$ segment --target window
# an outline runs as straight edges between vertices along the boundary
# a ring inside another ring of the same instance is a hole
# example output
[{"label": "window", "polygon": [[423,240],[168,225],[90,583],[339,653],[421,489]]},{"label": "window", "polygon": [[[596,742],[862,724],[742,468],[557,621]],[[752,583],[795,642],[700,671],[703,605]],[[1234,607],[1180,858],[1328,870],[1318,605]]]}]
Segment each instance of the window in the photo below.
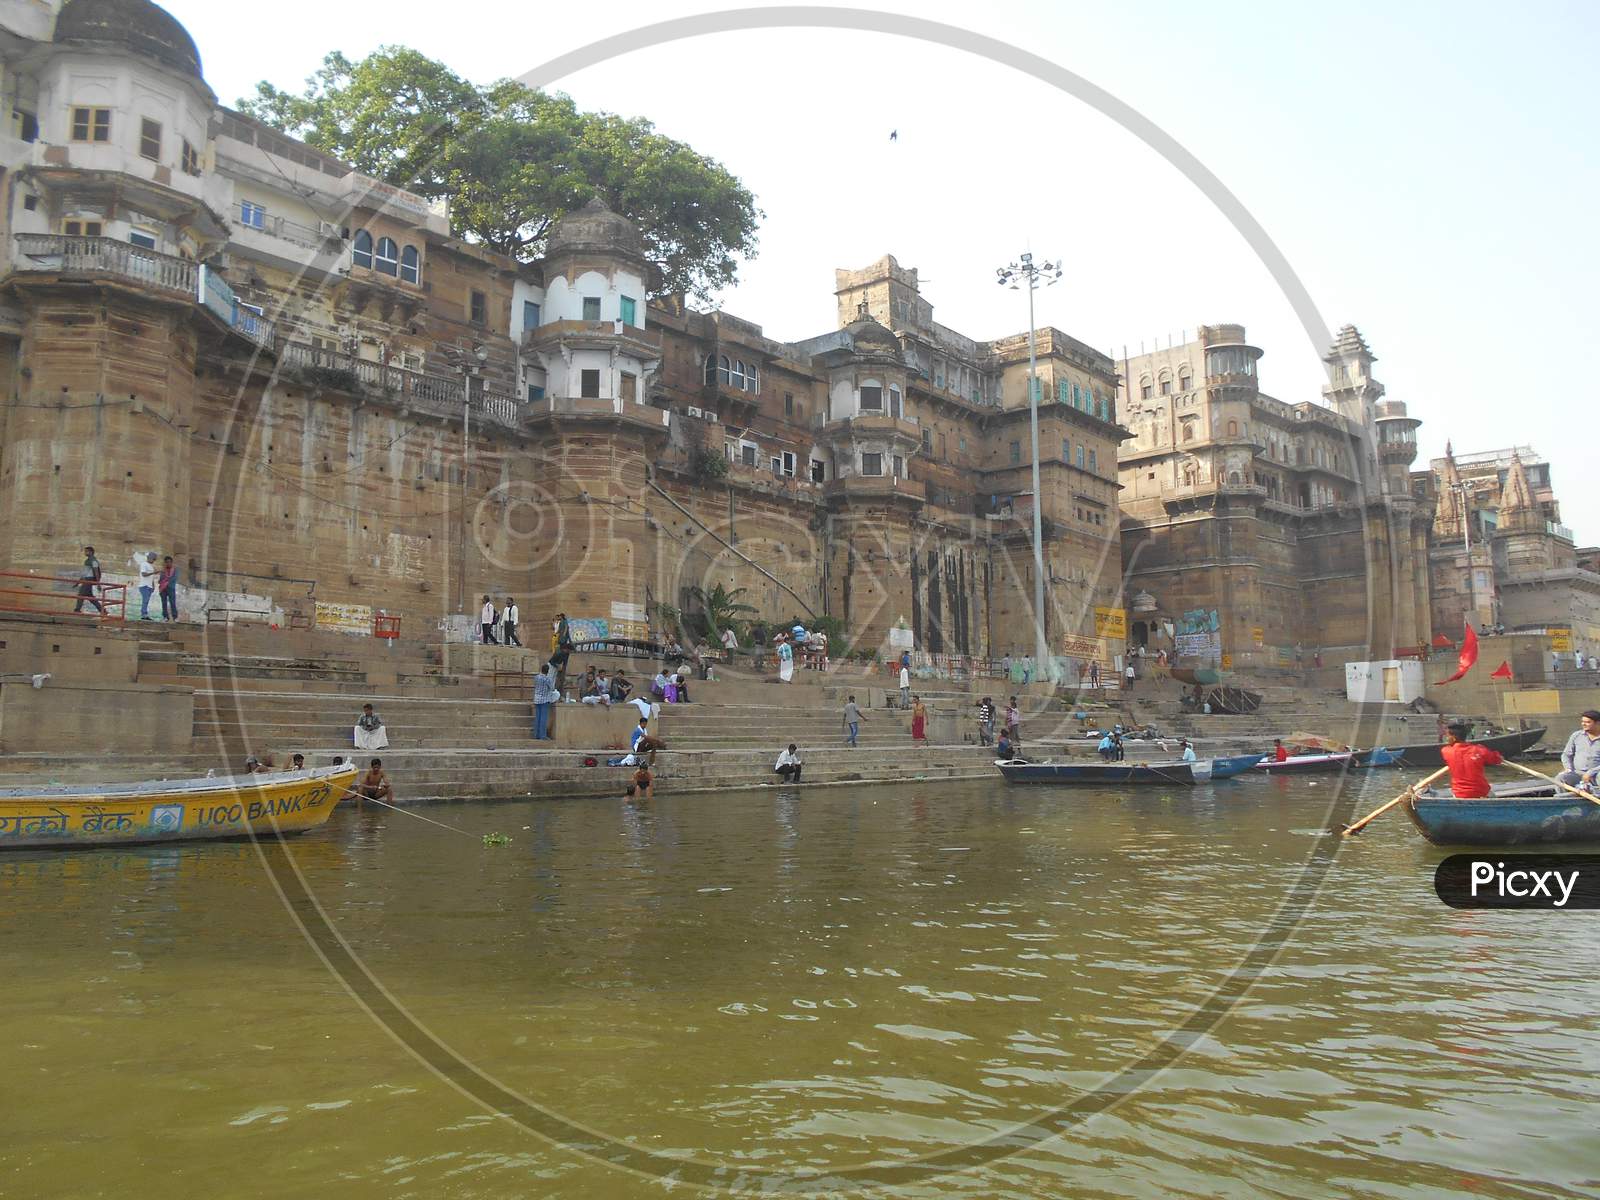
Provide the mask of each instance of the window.
[{"label": "window", "polygon": [[903,478],[905,475],[905,464],[904,459],[900,454],[893,456],[893,473],[896,478]]},{"label": "window", "polygon": [[530,301],[524,301],[522,307],[522,327],[524,331],[532,330],[538,327],[540,323],[540,305]]},{"label": "window", "polygon": [[1076,464],[1079,469],[1085,468],[1085,447],[1080,443],[1076,449]]},{"label": "window", "polygon": [[1193,440],[1195,435],[1195,423],[1191,420],[1184,420],[1182,423],[1182,440],[1186,442]]},{"label": "window", "polygon": [[637,325],[636,316],[636,303],[634,298],[624,296],[619,299],[620,309],[620,321],[627,326],[633,326]]},{"label": "window", "polygon": [[580,375],[580,395],[584,398],[598,398],[600,394],[600,371],[596,369],[582,369]]},{"label": "window", "polygon": [[477,290],[471,290],[469,304],[470,323],[477,325],[486,325],[488,321],[487,298],[484,292]]},{"label": "window", "polygon": [[72,129],[71,140],[75,142],[88,142],[103,143],[109,141],[111,112],[110,108],[92,107],[73,107],[72,112]]},{"label": "window", "polygon": [[371,234],[365,230],[360,230],[354,235],[352,253],[354,266],[371,269],[373,260],[373,240]]},{"label": "window", "polygon": [[1057,392],[1057,401],[1064,404],[1069,402],[1071,386],[1067,380],[1063,379],[1058,381]]},{"label": "window", "polygon": [[932,431],[927,427],[923,427],[922,432],[922,447],[925,454],[931,455],[933,450],[932,441]]},{"label": "window", "polygon": [[719,363],[719,370],[720,382],[725,385],[729,385],[731,381],[731,368],[730,359],[726,356],[720,356],[718,361]]},{"label": "window", "polygon": [[861,457],[861,473],[865,476],[881,476],[883,472],[882,459],[881,453],[869,452],[862,452]]},{"label": "window", "polygon": [[793,417],[795,412],[793,394],[786,392],[784,395],[784,413],[786,417]]},{"label": "window", "polygon": [[243,199],[240,203],[240,219],[243,226],[264,230],[266,221],[266,211],[263,205]]},{"label": "window", "polygon": [[1020,441],[1011,441],[1009,447],[1010,459],[1011,465],[1017,465],[1021,463]]},{"label": "window", "polygon": [[601,298],[587,296],[582,298],[582,320],[590,322],[598,322],[601,318]]},{"label": "window", "polygon": [[967,451],[967,443],[964,435],[958,437],[958,450],[963,453]]},{"label": "window", "polygon": [[1234,420],[1230,420],[1228,423],[1228,435],[1231,437],[1237,437],[1239,431],[1238,422]]},{"label": "window", "polygon": [[735,359],[733,363],[731,379],[731,383],[733,387],[740,390],[744,390],[745,386],[745,365],[742,360]]},{"label": "window", "polygon": [[1088,470],[1092,473],[1097,472],[1097,454],[1096,449],[1090,448],[1088,452]]},{"label": "window", "polygon": [[1164,396],[1172,394],[1172,380],[1170,376],[1163,374],[1160,379],[1160,393]]},{"label": "window", "polygon": [[181,144],[181,168],[184,173],[194,176],[200,176],[201,170],[198,150],[185,138]]},{"label": "window", "polygon": [[781,468],[780,473],[787,478],[794,478],[796,471],[796,457],[794,453],[785,451],[781,456]]},{"label": "window", "polygon": [[129,236],[130,244],[154,251],[157,247],[157,239],[155,235],[148,232],[135,229],[130,231]]},{"label": "window", "polygon": [[752,363],[747,367],[746,382],[746,390],[752,393],[759,393],[759,376],[756,364]]},{"label": "window", "polygon": [[622,400],[630,403],[637,402],[637,392],[638,376],[632,373],[624,371],[620,373],[619,395]]},{"label": "window", "polygon": [[874,384],[863,384],[859,391],[859,408],[863,411],[882,411],[882,389],[880,385]]},{"label": "window", "polygon": [[1140,395],[1141,399],[1151,399],[1153,396],[1153,388],[1149,377],[1141,378],[1140,385]]},{"label": "window", "polygon": [[16,137],[21,141],[31,143],[38,140],[39,131],[37,114],[19,109],[13,109],[13,123]]},{"label": "window", "polygon": [[1187,369],[1180,369],[1178,380],[1179,390],[1185,392],[1192,390],[1192,378]]},{"label": "window", "polygon": [[747,443],[741,443],[741,460],[744,465],[754,467],[756,463],[758,448],[755,444]]},{"label": "window", "polygon": [[545,386],[531,383],[527,385],[528,402],[532,403],[543,399],[545,395]]},{"label": "window", "polygon": [[162,128],[159,122],[144,117],[141,122],[139,153],[144,158],[159,162],[161,157]]},{"label": "window", "polygon": [[1070,444],[1070,439],[1062,439],[1062,461],[1070,464],[1071,459]]},{"label": "window", "polygon": [[23,203],[25,211],[36,211],[38,206],[38,196],[31,194],[25,194],[23,198]]},{"label": "window", "polygon": [[1037,401],[1042,399],[1042,381],[1035,377],[1030,379],[1029,384],[1029,397],[1030,401]]},{"label": "window", "polygon": [[773,456],[770,460],[770,464],[771,470],[774,476],[781,476],[781,461],[779,457]]},{"label": "window", "polygon": [[402,251],[400,267],[400,276],[403,281],[417,285],[420,281],[420,256],[416,247],[408,244]]},{"label": "window", "polygon": [[813,482],[817,483],[821,483],[825,481],[825,465],[822,460],[812,459],[810,462],[810,475]]},{"label": "window", "polygon": [[398,246],[393,239],[386,237],[378,238],[374,254],[374,268],[377,272],[393,276],[398,276]]},{"label": "window", "polygon": [[891,385],[889,389],[889,415],[898,420],[901,416],[903,411],[902,402],[902,394],[899,387]]},{"label": "window", "polygon": [[101,236],[103,229],[102,221],[96,220],[67,219],[62,222],[62,232],[68,236],[97,237]]}]

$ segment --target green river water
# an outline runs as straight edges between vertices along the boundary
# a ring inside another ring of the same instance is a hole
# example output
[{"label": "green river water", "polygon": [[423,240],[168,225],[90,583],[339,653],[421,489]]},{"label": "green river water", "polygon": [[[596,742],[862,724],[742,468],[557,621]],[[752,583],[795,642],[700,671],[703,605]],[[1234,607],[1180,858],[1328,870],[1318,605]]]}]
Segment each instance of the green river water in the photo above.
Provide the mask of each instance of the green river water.
[{"label": "green river water", "polygon": [[[1464,913],[1443,908],[1430,888],[1436,852],[1395,812],[1338,850],[1309,908],[1250,991],[1195,1027],[1193,1015],[1251,952],[1327,837],[1332,781],[1262,780],[1136,794],[967,783],[662,796],[642,807],[601,800],[445,805],[424,810],[470,837],[381,810],[341,807],[326,829],[280,847],[230,843],[0,857],[5,1022],[0,1027],[0,1194],[17,1197],[636,1197],[696,1194],[688,1179],[737,1195],[1056,1196],[1535,1196],[1599,1194],[1600,913]],[[423,1028],[436,1039],[422,1054],[473,1089],[502,1088],[540,1107],[494,1116],[413,1055]],[[1154,1076],[1116,1076],[1183,1027],[1186,1051]],[[933,1175],[914,1164],[944,1152],[965,1169]],[[1396,775],[1380,773],[1365,807],[1398,790]],[[510,833],[510,846],[482,846],[487,831]],[[1110,1080],[1121,1102],[1092,1100]]]}]

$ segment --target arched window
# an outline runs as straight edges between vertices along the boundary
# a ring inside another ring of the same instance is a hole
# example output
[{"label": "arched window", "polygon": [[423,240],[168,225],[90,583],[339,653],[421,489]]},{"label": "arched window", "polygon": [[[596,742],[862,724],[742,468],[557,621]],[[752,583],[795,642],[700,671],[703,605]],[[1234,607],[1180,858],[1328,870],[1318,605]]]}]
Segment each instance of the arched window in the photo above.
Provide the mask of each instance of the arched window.
[{"label": "arched window", "polygon": [[1239,485],[1241,482],[1240,472],[1236,471],[1229,472],[1228,481],[1231,485]]},{"label": "arched window", "polygon": [[373,261],[373,240],[371,234],[365,230],[360,230],[355,235],[353,242],[353,265],[371,269]]},{"label": "arched window", "polygon": [[720,382],[725,385],[731,385],[731,367],[729,358],[726,356],[719,356],[719,368]]},{"label": "arched window", "polygon": [[1159,389],[1161,395],[1170,395],[1172,392],[1172,380],[1171,376],[1168,372],[1164,371],[1159,375]]},{"label": "arched window", "polygon": [[1187,392],[1192,389],[1192,377],[1188,366],[1179,366],[1178,385],[1180,391]]},{"label": "arched window", "polygon": [[405,282],[417,285],[420,281],[420,256],[416,246],[408,245],[403,248],[400,263],[400,277]]},{"label": "arched window", "polygon": [[707,355],[704,366],[704,382],[708,385],[715,385],[717,378],[717,360],[715,356]]},{"label": "arched window", "polygon": [[733,387],[740,390],[744,390],[746,385],[745,365],[742,360],[734,359],[731,382]]},{"label": "arched window", "polygon": [[1228,433],[1230,437],[1234,437],[1238,436],[1238,422],[1234,420],[1230,420],[1228,423]]},{"label": "arched window", "polygon": [[1140,395],[1142,399],[1150,399],[1153,395],[1153,388],[1151,380],[1149,376],[1142,376],[1140,380]]},{"label": "arched window", "polygon": [[374,257],[373,267],[376,271],[393,276],[398,275],[398,247],[394,240],[384,236],[377,241]]},{"label": "arched window", "polygon": [[756,394],[759,390],[759,376],[756,364],[753,363],[748,366],[746,378],[746,390]]},{"label": "arched window", "polygon": [[1195,433],[1195,427],[1193,421],[1185,420],[1182,426],[1182,440],[1186,442],[1193,440]]}]

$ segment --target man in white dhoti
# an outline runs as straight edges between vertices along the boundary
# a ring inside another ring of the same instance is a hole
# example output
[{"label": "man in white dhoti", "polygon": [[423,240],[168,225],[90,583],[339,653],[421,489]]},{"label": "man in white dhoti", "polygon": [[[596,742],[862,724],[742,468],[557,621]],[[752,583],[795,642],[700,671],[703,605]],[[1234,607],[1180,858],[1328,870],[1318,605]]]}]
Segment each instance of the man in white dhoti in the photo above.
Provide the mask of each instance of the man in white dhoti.
[{"label": "man in white dhoti", "polygon": [[354,730],[354,747],[361,750],[378,750],[389,746],[385,727],[380,717],[375,712],[371,703],[363,705],[363,713],[356,723]]}]

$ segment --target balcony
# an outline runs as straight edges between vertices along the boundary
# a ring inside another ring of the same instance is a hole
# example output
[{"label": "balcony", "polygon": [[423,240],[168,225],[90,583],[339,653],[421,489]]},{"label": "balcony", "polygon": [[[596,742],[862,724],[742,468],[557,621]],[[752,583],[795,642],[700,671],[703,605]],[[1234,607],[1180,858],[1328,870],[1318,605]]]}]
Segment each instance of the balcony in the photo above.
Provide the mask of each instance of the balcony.
[{"label": "balcony", "polygon": [[[337,353],[298,343],[284,344],[279,355],[280,367],[297,371],[306,382],[353,393],[375,392],[410,409],[449,418],[461,416],[464,384],[463,377],[433,375]],[[484,388],[473,393],[471,408],[476,417],[507,428],[520,428],[520,404],[514,396]]]},{"label": "balcony", "polygon": [[528,405],[528,420],[533,421],[548,421],[575,420],[612,417],[654,431],[665,432],[669,427],[671,415],[669,410],[614,397],[547,396]]},{"label": "balcony", "polygon": [[663,341],[660,331],[613,321],[556,320],[545,323],[523,333],[523,350],[547,349],[559,345],[574,347],[614,348],[639,358],[652,359],[661,357]]},{"label": "balcony", "polygon": [[195,303],[256,346],[271,349],[276,337],[275,324],[252,309],[241,306],[223,277],[209,267],[111,238],[39,234],[18,234],[13,270],[19,273],[37,273],[82,280],[112,279]]},{"label": "balcony", "polygon": [[230,229],[230,249],[246,257],[263,260],[283,269],[294,271],[312,271],[328,275],[351,264],[349,248],[337,230],[327,232],[283,217],[268,214],[260,226],[236,224]]},{"label": "balcony", "polygon": [[819,413],[815,421],[825,437],[835,441],[851,438],[885,438],[911,446],[921,446],[923,434],[917,417],[907,414],[896,417],[885,413],[868,411],[854,416],[829,420]]},{"label": "balcony", "polygon": [[824,485],[824,495],[830,500],[849,500],[879,498],[902,499],[920,504],[926,502],[926,488],[922,482],[892,475],[867,476],[863,475],[852,475],[827,481]]}]

